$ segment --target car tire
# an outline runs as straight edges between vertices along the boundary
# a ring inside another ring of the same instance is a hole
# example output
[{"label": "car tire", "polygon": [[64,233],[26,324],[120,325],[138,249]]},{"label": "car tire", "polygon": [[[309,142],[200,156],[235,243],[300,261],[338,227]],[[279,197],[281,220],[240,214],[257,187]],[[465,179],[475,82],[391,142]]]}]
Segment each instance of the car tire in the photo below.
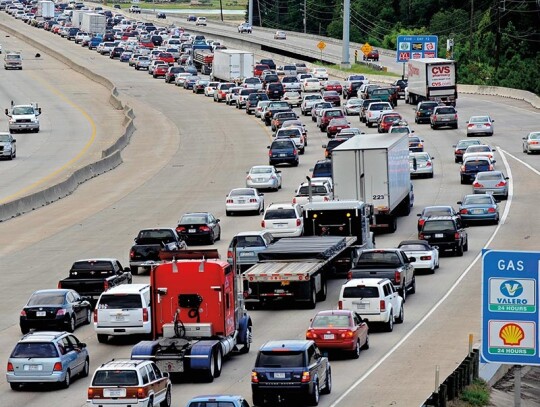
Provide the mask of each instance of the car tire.
[{"label": "car tire", "polygon": [[331,369],[329,366],[327,369],[325,384],[325,388],[321,391],[321,394],[330,394],[332,390],[332,380]]},{"label": "car tire", "polygon": [[160,403],[160,407],[170,407],[172,402],[171,397],[171,390],[169,386],[167,389],[167,391],[164,400]]},{"label": "car tire", "polygon": [[351,353],[351,358],[353,359],[357,359],[360,357],[361,349],[360,342],[358,339],[355,344],[355,348],[354,349]]},{"label": "car tire", "polygon": [[318,382],[315,382],[313,387],[313,391],[312,393],[308,395],[308,405],[311,406],[318,406],[320,397],[320,393],[319,384]]},{"label": "car tire", "polygon": [[97,334],[97,338],[98,342],[104,344],[108,342],[108,335],[106,334]]},{"label": "car tire", "polygon": [[214,378],[219,378],[222,372],[223,356],[220,345],[216,348],[215,355],[215,359],[214,357],[215,362],[214,373]]},{"label": "car tire", "polygon": [[404,303],[406,302],[407,294],[407,290],[405,286],[402,289],[398,290],[398,294],[402,297]]},{"label": "car tire", "polygon": [[12,390],[16,391],[20,390],[22,383],[12,383],[14,382],[10,383],[10,386]]},{"label": "car tire", "polygon": [[89,325],[92,321],[92,310],[89,308],[87,309],[86,318],[84,322],[85,325]]},{"label": "car tire", "polygon": [[416,283],[415,276],[413,276],[412,282],[410,290],[410,294],[415,294],[416,292]]},{"label": "car tire", "polygon": [[150,398],[148,401],[147,407],[153,407],[153,398]]},{"label": "car tire", "polygon": [[68,369],[65,376],[64,380],[60,383],[60,387],[64,389],[70,388],[69,387],[71,383],[71,373],[69,369]]},{"label": "car tire", "polygon": [[391,332],[393,331],[393,327],[394,321],[393,313],[391,311],[388,322],[386,322],[384,327],[386,332]]},{"label": "car tire", "polygon": [[[468,240],[467,240],[463,247],[463,251],[466,252],[468,251]],[[497,222],[498,224],[498,221]]]},{"label": "car tire", "polygon": [[462,176],[461,175],[460,182],[462,184],[466,184],[466,181],[464,177]]},{"label": "car tire", "polygon": [[66,330],[71,333],[73,333],[75,331],[76,325],[76,321],[74,317],[75,316],[71,316],[69,320],[69,325],[68,325]]},{"label": "car tire", "polygon": [[21,333],[24,335],[28,334],[30,330],[29,328],[25,327],[21,327]]},{"label": "car tire", "polygon": [[89,360],[90,359],[86,358],[83,368],[80,373],[80,377],[83,378],[87,377],[89,374]]},{"label": "car tire", "polygon": [[464,252],[463,246],[461,245],[460,245],[456,247],[455,251],[455,255],[458,257],[462,257]]},{"label": "car tire", "polygon": [[240,353],[238,354],[245,354],[249,353],[251,347],[252,335],[252,327],[253,326],[249,325],[246,330],[246,342],[238,352]]},{"label": "car tire", "polygon": [[399,315],[396,317],[396,321],[395,322],[399,324],[403,323],[404,319],[404,306],[403,303],[400,309]]},{"label": "car tire", "polygon": [[226,211],[226,216],[231,216],[232,214],[232,212],[227,210]]},{"label": "car tire", "polygon": [[364,350],[370,349],[368,348],[370,347],[369,340],[369,333],[366,337],[366,341],[364,345],[363,345],[361,349]]}]

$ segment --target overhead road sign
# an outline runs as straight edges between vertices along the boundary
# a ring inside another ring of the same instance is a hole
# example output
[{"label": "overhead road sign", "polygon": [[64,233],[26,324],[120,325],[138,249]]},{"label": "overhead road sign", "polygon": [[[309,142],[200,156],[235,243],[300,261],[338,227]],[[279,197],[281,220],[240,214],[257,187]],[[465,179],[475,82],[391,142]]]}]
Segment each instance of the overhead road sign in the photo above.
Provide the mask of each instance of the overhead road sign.
[{"label": "overhead road sign", "polygon": [[432,35],[415,35],[409,36],[401,35],[397,37],[397,43],[396,58],[397,62],[406,62],[410,59],[431,58],[437,58],[438,42],[438,36]]},{"label": "overhead road sign", "polygon": [[482,357],[486,362],[517,365],[540,365],[539,342],[540,312],[539,314],[540,252],[504,251],[490,250],[483,253],[482,298]]}]

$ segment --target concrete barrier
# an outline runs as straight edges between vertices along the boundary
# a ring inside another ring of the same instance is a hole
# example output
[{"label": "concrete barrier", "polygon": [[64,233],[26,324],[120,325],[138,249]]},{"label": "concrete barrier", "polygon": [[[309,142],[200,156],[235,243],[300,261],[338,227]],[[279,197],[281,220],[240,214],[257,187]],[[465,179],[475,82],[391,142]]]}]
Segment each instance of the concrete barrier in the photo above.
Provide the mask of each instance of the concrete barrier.
[{"label": "concrete barrier", "polygon": [[537,109],[540,109],[540,97],[534,93],[523,90],[503,87],[476,85],[469,85],[459,84],[458,89],[459,93],[471,94],[488,95],[503,97],[526,101],[532,106]]},{"label": "concrete barrier", "polygon": [[136,129],[133,122],[135,115],[132,108],[123,103],[114,84],[106,78],[93,72],[87,68],[74,62],[60,53],[15,30],[10,27],[0,23],[0,29],[21,40],[63,63],[72,69],[111,91],[109,102],[114,109],[124,110],[123,133],[112,146],[102,151],[101,159],[74,171],[66,180],[42,190],[12,201],[0,205],[0,223],[52,203],[69,195],[75,191],[80,184],[115,168],[122,163],[121,151],[129,144],[132,135]]}]

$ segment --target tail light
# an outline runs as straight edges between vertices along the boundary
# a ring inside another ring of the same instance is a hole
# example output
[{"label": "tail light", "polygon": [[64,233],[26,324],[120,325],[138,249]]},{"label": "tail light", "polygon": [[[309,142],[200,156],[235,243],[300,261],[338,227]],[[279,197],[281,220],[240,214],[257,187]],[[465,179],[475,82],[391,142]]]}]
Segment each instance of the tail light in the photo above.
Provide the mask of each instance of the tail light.
[{"label": "tail light", "polygon": [[67,313],[66,309],[58,309],[56,313],[57,317],[58,316],[66,315]]},{"label": "tail light", "polygon": [[494,208],[489,208],[488,211],[488,213],[496,213],[496,209]]},{"label": "tail light", "polygon": [[135,257],[135,252],[136,251],[132,250],[130,252],[130,259],[134,259]]},{"label": "tail light", "polygon": [[108,281],[104,281],[104,291],[107,291],[109,289],[109,285]]},{"label": "tail light", "polygon": [[416,113],[416,116],[420,116],[421,114],[420,110],[419,112],[418,110]]},{"label": "tail light", "polygon": [[455,239],[459,239],[460,238],[460,234],[457,232],[455,232],[454,237]]},{"label": "tail light", "polygon": [[301,226],[301,220],[300,219],[296,219],[296,225],[297,227]]},{"label": "tail light", "polygon": [[60,289],[62,288],[60,280],[57,285],[57,288]]},{"label": "tail light", "polygon": [[491,125],[492,124],[488,123],[483,124],[487,127],[491,127]]},{"label": "tail light", "polygon": [[352,273],[352,271],[349,271],[347,274],[347,280],[351,280],[353,278]]},{"label": "tail light", "polygon": [[93,317],[93,321],[94,323],[98,323],[98,311],[96,308],[94,311]]},{"label": "tail light", "polygon": [[431,167],[432,165],[432,164],[429,160],[426,164],[426,167]]},{"label": "tail light", "polygon": [[137,390],[137,398],[139,399],[143,399],[147,397],[147,389],[143,387],[138,387]]},{"label": "tail light", "polygon": [[540,143],[537,141],[529,141],[529,143],[527,144],[532,145],[536,145]]},{"label": "tail light", "polygon": [[252,198],[248,201],[251,203],[257,203],[257,199]]},{"label": "tail light", "polygon": [[210,231],[210,228],[208,226],[202,225],[204,226],[200,226],[199,229],[202,232],[206,232]]},{"label": "tail light", "polygon": [[61,362],[57,362],[54,364],[53,371],[61,371],[63,370],[62,365],[62,363]]},{"label": "tail light", "polygon": [[296,149],[293,150],[293,155],[297,155],[298,153]]},{"label": "tail light", "polygon": [[435,115],[433,115],[433,120],[436,121],[437,120],[437,116]]},{"label": "tail light", "polygon": [[294,205],[297,201],[295,196],[292,201],[292,202]]},{"label": "tail light", "polygon": [[8,362],[7,365],[7,371],[9,372],[13,372],[14,370],[13,364],[10,362]]},{"label": "tail light", "polygon": [[272,154],[272,152],[273,151],[269,150],[268,154],[271,158]]},{"label": "tail light", "polygon": [[401,273],[398,271],[396,271],[394,275],[394,278],[396,283],[400,283],[401,279]]},{"label": "tail light", "polygon": [[380,300],[380,302],[379,307],[381,312],[387,311],[386,310],[386,304],[385,300]]},{"label": "tail light", "polygon": [[433,258],[430,256],[422,256],[421,255],[420,260],[425,261],[430,260]]},{"label": "tail light", "polygon": [[499,182],[501,183],[496,184],[496,187],[502,187],[506,185],[506,182],[504,181]]},{"label": "tail light", "polygon": [[25,310],[23,310],[20,312],[20,316],[22,317],[26,317],[27,315]]},{"label": "tail light", "polygon": [[178,226],[176,229],[177,233],[182,233],[186,231],[186,228],[182,226]]},{"label": "tail light", "polygon": [[354,336],[354,332],[352,330],[348,330],[344,332],[343,332],[340,334],[340,338],[346,339],[355,337]]},{"label": "tail light", "polygon": [[468,126],[466,127],[470,128],[476,126],[473,124],[468,124]]},{"label": "tail light", "polygon": [[455,120],[459,119],[458,118],[457,114],[454,115]]},{"label": "tail light", "polygon": [[425,221],[425,219],[419,219],[418,224],[420,227],[424,225]]},{"label": "tail light", "polygon": [[315,339],[319,336],[312,330],[308,330],[306,333],[306,339]]},{"label": "tail light", "polygon": [[227,258],[232,258],[233,256],[233,252],[230,250],[228,250],[227,253]]},{"label": "tail light", "polygon": [[340,301],[338,301],[338,309],[341,309],[339,310],[343,309],[343,303],[340,299]]},{"label": "tail light", "polygon": [[251,382],[254,383],[259,383],[258,375],[257,372],[252,372],[251,377]]},{"label": "tail light", "polygon": [[232,204],[233,202],[233,200],[232,199],[228,199],[227,198],[226,203]]},{"label": "tail light", "polygon": [[483,185],[478,182],[474,182],[473,185],[473,187],[478,188],[480,188],[485,187]]},{"label": "tail light", "polygon": [[92,388],[88,388],[87,394],[88,398],[89,399],[93,399],[94,393],[94,389]]},{"label": "tail light", "polygon": [[329,199],[326,195],[323,199],[323,201],[326,201],[324,202],[329,201]]},{"label": "tail light", "polygon": [[148,322],[149,320],[149,315],[148,310],[149,309],[145,308],[143,310],[143,322]]},{"label": "tail light", "polygon": [[423,233],[419,233],[419,240],[424,240],[425,238]]},{"label": "tail light", "polygon": [[309,371],[305,371],[302,373],[301,382],[304,383],[309,383],[311,380],[310,372]]},{"label": "tail light", "polygon": [[466,209],[461,209],[460,212],[460,214],[467,214],[468,212],[468,210]]},{"label": "tail light", "polygon": [[261,222],[261,227],[264,228],[265,228],[265,222],[263,219]]}]

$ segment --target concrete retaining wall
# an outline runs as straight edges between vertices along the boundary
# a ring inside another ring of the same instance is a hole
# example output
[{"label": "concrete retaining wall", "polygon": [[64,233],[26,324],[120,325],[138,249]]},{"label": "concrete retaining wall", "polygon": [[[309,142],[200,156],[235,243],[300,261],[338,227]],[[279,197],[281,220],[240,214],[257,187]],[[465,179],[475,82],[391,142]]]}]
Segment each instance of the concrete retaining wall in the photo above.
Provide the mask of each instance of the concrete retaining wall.
[{"label": "concrete retaining wall", "polygon": [[101,159],[77,170],[64,181],[45,189],[7,203],[0,205],[0,222],[2,222],[52,203],[74,192],[81,183],[113,169],[122,163],[121,150],[127,146],[133,133],[136,129],[133,122],[135,115],[132,108],[122,102],[113,83],[104,77],[96,74],[87,68],[74,62],[60,53],[34,40],[3,24],[0,24],[0,29],[25,42],[63,63],[75,71],[82,74],[89,79],[103,86],[111,91],[109,102],[116,110],[124,110],[123,133],[112,146],[102,151]]}]

